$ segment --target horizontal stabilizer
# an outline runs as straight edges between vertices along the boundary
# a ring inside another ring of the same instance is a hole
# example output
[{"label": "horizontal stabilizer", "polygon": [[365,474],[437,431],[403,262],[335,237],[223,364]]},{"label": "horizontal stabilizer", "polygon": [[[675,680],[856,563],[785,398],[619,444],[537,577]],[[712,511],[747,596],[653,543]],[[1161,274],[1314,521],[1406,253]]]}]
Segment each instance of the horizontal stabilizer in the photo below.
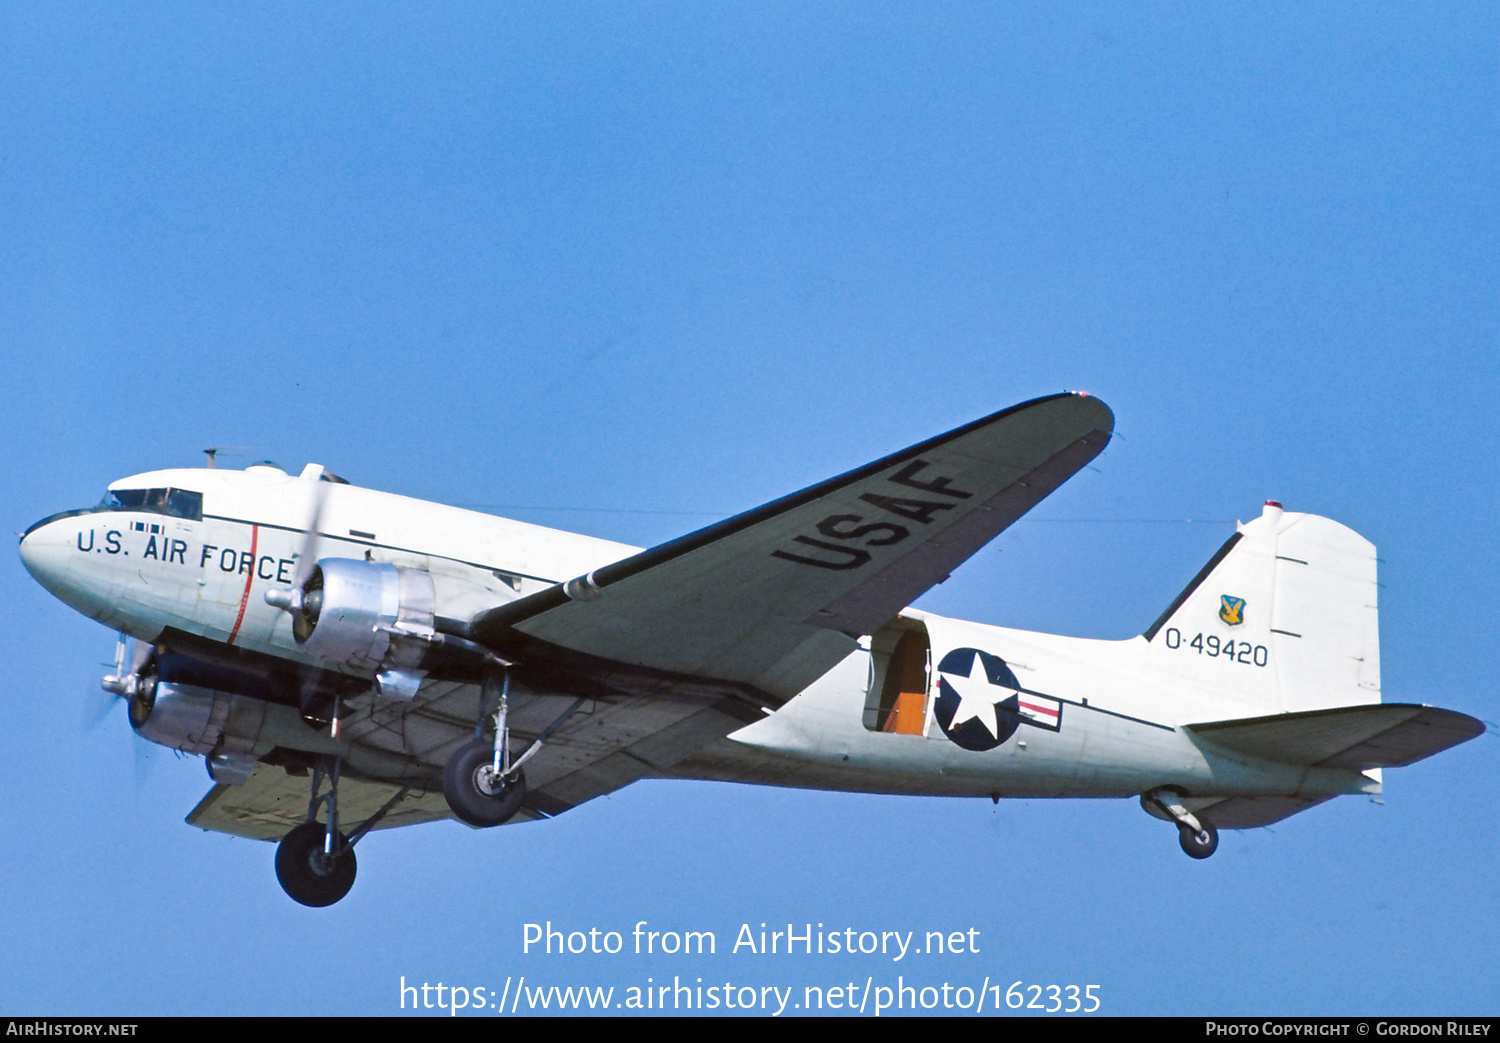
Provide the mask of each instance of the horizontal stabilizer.
[{"label": "horizontal stabilizer", "polygon": [[1271,825],[1331,799],[1324,797],[1274,796],[1184,799],[1183,803],[1191,813],[1207,820],[1220,829],[1248,829]]},{"label": "horizontal stabilizer", "polygon": [[1273,761],[1298,765],[1361,770],[1382,767],[1403,767],[1483,734],[1485,726],[1478,720],[1458,712],[1415,704],[1374,704],[1187,725],[1189,731],[1227,749]]}]

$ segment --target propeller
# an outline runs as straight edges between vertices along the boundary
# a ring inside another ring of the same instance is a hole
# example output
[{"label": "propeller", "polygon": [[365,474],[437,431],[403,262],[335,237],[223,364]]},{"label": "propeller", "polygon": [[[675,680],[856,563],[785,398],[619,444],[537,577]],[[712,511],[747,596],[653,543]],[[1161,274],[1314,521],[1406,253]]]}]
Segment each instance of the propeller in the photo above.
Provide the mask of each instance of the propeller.
[{"label": "propeller", "polygon": [[[82,724],[84,731],[96,730],[117,704],[124,702],[133,712],[140,713],[136,701],[149,683],[148,666],[154,653],[154,647],[120,632],[116,645],[112,673],[101,678],[98,687],[85,694],[83,701]],[[138,792],[144,784],[152,753],[151,744],[131,727],[135,782]]]},{"label": "propeller", "polygon": [[[310,484],[307,491],[308,511],[291,587],[268,589],[264,595],[265,602],[288,612],[293,618],[293,631],[299,643],[307,638],[315,627],[321,610],[323,594],[321,589],[307,590],[317,566],[317,552],[323,515],[329,486],[335,483],[326,479],[323,465],[307,464],[299,478]],[[305,673],[300,701],[305,720],[316,720],[311,715],[322,670],[310,670]],[[336,699],[333,709],[331,732],[337,739],[338,731],[339,704]]]},{"label": "propeller", "polygon": [[317,561],[316,552],[319,539],[319,532],[328,489],[332,483],[324,481],[324,469],[322,465],[310,464],[302,472],[301,479],[311,483],[308,495],[309,503],[308,521],[304,529],[303,545],[300,549],[297,566],[293,580],[293,587],[300,590],[310,577]]},{"label": "propeller", "polygon": [[301,474],[300,479],[310,484],[307,494],[308,505],[307,522],[303,530],[303,539],[297,555],[297,564],[290,588],[272,588],[265,592],[264,599],[269,604],[282,609],[292,615],[299,638],[303,638],[316,622],[321,605],[321,594],[316,592],[310,599],[305,589],[316,567],[320,527],[330,482],[324,481],[324,467],[310,463]]},{"label": "propeller", "polygon": [[134,699],[140,692],[144,682],[143,671],[154,652],[153,647],[130,637],[122,631],[117,641],[114,660],[114,673],[104,676],[99,683],[103,691],[128,700]]},{"label": "propeller", "polygon": [[119,698],[94,685],[83,693],[80,711],[80,727],[83,732],[92,732],[100,726],[117,704]]},{"label": "propeller", "polygon": [[98,684],[86,690],[81,701],[81,712],[80,723],[83,731],[90,732],[96,729],[116,706],[120,695],[110,686],[116,683],[124,669],[128,638],[122,632],[117,643],[113,665],[114,672],[103,677]]}]

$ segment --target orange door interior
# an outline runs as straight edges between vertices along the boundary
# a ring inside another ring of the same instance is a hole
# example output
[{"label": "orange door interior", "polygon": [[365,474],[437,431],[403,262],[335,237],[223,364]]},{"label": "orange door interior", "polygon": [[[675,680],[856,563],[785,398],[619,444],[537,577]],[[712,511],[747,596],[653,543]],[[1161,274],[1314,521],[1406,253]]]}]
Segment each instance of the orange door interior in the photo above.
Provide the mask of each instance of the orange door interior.
[{"label": "orange door interior", "polygon": [[912,630],[902,636],[891,656],[882,688],[880,704],[880,730],[888,733],[924,735],[927,703],[929,647],[925,631]]}]

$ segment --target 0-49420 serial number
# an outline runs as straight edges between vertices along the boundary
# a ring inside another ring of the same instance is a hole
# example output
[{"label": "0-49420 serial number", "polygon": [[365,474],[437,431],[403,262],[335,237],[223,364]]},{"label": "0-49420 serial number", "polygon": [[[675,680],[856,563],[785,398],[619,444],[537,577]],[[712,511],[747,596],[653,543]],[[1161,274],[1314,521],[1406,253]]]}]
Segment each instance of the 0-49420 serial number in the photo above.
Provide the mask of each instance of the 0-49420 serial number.
[{"label": "0-49420 serial number", "polygon": [[1168,628],[1165,632],[1165,644],[1168,649],[1188,649],[1209,657],[1224,658],[1232,662],[1263,667],[1267,666],[1269,654],[1266,646],[1232,639],[1220,639],[1217,635],[1197,633],[1190,641],[1184,642],[1181,632],[1176,628]]}]

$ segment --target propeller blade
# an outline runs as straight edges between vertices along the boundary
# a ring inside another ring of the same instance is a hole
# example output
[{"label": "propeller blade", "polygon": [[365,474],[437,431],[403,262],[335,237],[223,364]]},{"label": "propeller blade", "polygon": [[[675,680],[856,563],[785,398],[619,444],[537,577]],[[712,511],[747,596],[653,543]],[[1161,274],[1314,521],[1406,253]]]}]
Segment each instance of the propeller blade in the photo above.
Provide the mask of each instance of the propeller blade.
[{"label": "propeller blade", "polygon": [[105,691],[124,698],[133,695],[133,682],[146,665],[153,651],[153,646],[132,638],[121,631],[116,647],[114,662],[114,672],[100,679],[100,687]]},{"label": "propeller blade", "polygon": [[117,696],[125,695],[125,680],[127,676],[125,667],[128,637],[123,631],[118,634],[113,663],[113,672],[102,678],[99,684],[102,690]]},{"label": "propeller blade", "polygon": [[[117,640],[113,662],[113,673],[103,677],[98,686],[85,693],[82,703],[81,724],[86,732],[97,728],[117,705],[128,702],[136,690],[142,672],[147,666],[154,651],[153,645],[130,637],[122,631]],[[135,787],[138,793],[143,790],[153,753],[151,743],[132,728],[130,733],[133,749]]]},{"label": "propeller blade", "polygon": [[92,686],[83,693],[80,706],[80,726],[82,731],[91,732],[98,728],[108,715],[122,701],[119,697],[99,686]]},{"label": "propeller blade", "polygon": [[323,481],[323,466],[310,464],[301,475],[302,479],[311,483],[308,493],[309,504],[308,521],[304,529],[303,542],[298,554],[296,570],[292,582],[292,589],[300,591],[305,585],[316,565],[319,530],[326,501],[328,487],[331,483]]},{"label": "propeller blade", "polygon": [[137,793],[144,789],[154,754],[153,745],[133,730],[130,733],[133,744],[134,776],[134,782]]},{"label": "propeller blade", "polygon": [[148,643],[129,637],[126,641],[128,648],[126,661],[130,672],[138,675],[146,665],[154,651],[154,647]]}]

